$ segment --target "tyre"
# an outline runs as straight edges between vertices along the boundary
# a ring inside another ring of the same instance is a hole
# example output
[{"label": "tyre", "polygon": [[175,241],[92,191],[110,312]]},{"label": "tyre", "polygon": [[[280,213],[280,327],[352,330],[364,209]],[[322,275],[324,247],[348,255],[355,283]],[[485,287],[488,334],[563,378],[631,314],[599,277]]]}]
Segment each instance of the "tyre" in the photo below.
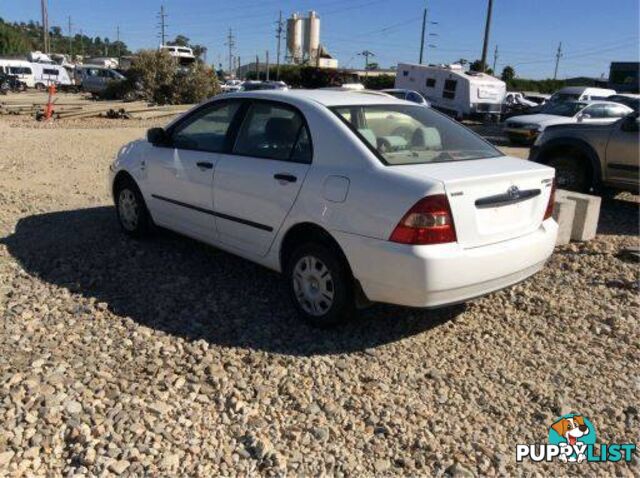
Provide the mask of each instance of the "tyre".
[{"label": "tyre", "polygon": [[589,193],[592,187],[592,183],[589,170],[585,162],[580,160],[577,156],[567,152],[567,153],[553,157],[547,163],[548,166],[553,167],[556,171],[556,184],[558,188],[583,193]]},{"label": "tyre", "polygon": [[291,299],[300,317],[313,326],[321,328],[327,328],[346,322],[353,316],[355,309],[353,279],[348,266],[342,256],[331,247],[318,243],[308,243],[300,246],[294,250],[287,262],[285,274]]},{"label": "tyre", "polygon": [[126,177],[118,182],[115,189],[115,197],[116,209],[118,221],[123,231],[129,236],[138,238],[146,236],[150,231],[152,222],[141,192],[133,180]]},{"label": "tyre", "polygon": [[39,91],[43,91],[47,88],[46,87],[43,83],[38,83],[35,85],[35,89]]}]

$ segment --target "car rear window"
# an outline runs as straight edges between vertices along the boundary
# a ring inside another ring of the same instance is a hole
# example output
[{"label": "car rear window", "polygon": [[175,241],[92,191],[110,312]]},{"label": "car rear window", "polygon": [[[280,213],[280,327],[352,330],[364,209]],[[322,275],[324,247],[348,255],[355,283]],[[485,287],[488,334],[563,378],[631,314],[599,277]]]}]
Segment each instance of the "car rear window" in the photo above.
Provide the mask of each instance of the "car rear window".
[{"label": "car rear window", "polygon": [[503,156],[500,151],[468,129],[451,119],[431,109],[416,105],[355,105],[330,108],[334,113],[349,126],[359,139],[386,165],[403,165],[481,159]]}]

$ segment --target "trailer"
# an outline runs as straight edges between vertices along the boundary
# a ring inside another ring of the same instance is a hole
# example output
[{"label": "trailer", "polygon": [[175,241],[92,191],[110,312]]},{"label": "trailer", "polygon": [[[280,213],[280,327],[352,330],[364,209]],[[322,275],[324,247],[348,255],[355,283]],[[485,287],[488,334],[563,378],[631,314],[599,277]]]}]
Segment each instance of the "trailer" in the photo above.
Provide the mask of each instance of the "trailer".
[{"label": "trailer", "polygon": [[33,62],[31,65],[34,76],[34,87],[40,90],[44,90],[49,86],[53,84],[64,89],[72,87],[74,83],[73,83],[69,74],[66,68],[57,64],[39,63]]},{"label": "trailer", "polygon": [[435,108],[459,120],[467,118],[499,119],[506,92],[506,83],[486,73],[465,71],[460,64],[444,65],[424,65],[399,63],[395,83],[395,88],[411,89],[420,92],[431,104]]}]

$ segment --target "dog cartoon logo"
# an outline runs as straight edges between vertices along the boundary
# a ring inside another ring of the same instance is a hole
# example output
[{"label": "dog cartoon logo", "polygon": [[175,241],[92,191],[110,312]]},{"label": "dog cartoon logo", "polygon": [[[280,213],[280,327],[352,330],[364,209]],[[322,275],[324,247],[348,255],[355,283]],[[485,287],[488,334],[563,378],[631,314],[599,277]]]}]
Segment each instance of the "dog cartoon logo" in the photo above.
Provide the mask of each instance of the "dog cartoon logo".
[{"label": "dog cartoon logo", "polygon": [[586,455],[587,445],[591,445],[595,444],[596,438],[595,426],[584,416],[575,414],[569,414],[561,417],[551,425],[549,432],[549,443],[557,445],[569,445],[573,451],[568,457],[565,453],[559,456],[562,461],[576,462],[580,463],[586,460]]}]

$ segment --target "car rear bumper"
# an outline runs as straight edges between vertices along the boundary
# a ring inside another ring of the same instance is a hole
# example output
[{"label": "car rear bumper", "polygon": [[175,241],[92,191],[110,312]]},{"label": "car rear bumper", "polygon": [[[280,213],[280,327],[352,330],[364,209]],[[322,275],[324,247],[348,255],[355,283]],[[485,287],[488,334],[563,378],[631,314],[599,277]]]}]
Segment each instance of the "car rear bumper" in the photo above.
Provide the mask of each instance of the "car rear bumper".
[{"label": "car rear bumper", "polygon": [[506,287],[522,281],[539,271],[552,253],[555,245],[558,225],[550,218],[535,232],[507,241],[480,247],[465,249],[456,243],[428,246],[409,246],[381,240],[341,233],[334,234],[347,256],[355,276],[369,300],[416,307],[438,307],[462,302]]}]

